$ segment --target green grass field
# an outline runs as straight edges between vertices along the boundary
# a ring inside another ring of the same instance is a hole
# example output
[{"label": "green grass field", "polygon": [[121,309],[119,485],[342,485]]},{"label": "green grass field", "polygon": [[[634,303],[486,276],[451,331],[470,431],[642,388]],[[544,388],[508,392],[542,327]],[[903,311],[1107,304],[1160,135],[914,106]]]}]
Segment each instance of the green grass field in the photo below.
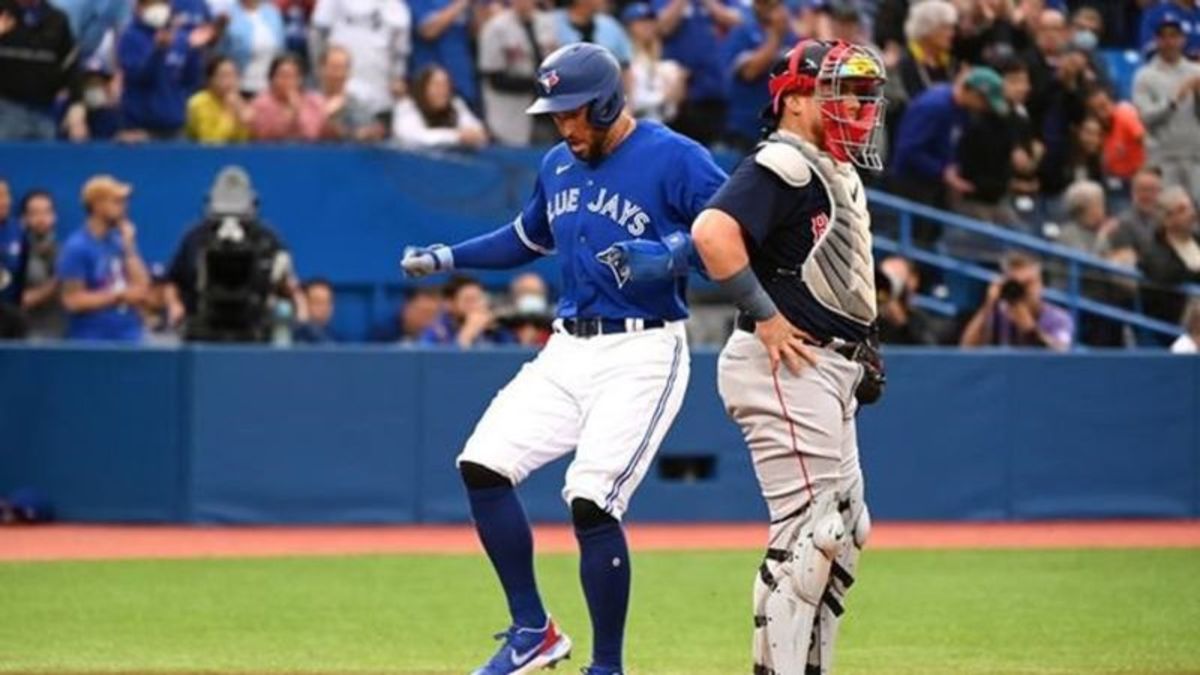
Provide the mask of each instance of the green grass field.
[{"label": "green grass field", "polygon": [[[484,559],[471,556],[374,556],[370,557],[0,564],[0,672],[466,673],[491,651],[490,635],[505,624],[501,600]],[[839,657],[839,673],[1200,673],[1200,550],[1113,551],[869,551],[851,599]],[[757,556],[751,553],[646,553],[636,555],[634,600],[627,647],[631,674],[725,675],[747,673],[750,618],[748,593]],[[538,572],[550,607],[576,641],[576,654],[566,672],[573,673],[585,662],[589,647],[588,627],[573,556],[542,556]]]}]

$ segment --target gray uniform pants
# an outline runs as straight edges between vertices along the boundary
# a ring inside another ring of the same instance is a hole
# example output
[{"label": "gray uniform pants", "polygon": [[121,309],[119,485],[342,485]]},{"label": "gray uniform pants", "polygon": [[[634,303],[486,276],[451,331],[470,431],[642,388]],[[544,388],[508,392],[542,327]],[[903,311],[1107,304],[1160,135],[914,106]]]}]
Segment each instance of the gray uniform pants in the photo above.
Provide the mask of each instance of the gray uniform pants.
[{"label": "gray uniform pants", "polygon": [[[719,357],[719,391],[728,412],[741,429],[749,447],[754,467],[773,523],[798,512],[816,495],[832,491],[861,495],[862,475],[859,461],[855,423],[856,401],[853,393],[863,373],[863,367],[830,350],[813,348],[819,362],[816,367],[806,365],[797,376],[783,367],[773,376],[765,347],[754,335],[737,329],[730,338]],[[772,526],[772,547],[777,534]]]},{"label": "gray uniform pants", "polygon": [[[863,367],[828,349],[815,349],[817,365],[805,365],[798,376],[783,368],[772,374],[766,349],[754,335],[737,330],[722,350],[719,361],[719,390],[728,412],[743,432],[771,518],[767,556],[754,584],[755,623],[754,654],[756,671],[786,675],[831,674],[838,627],[847,592],[856,572],[858,556],[869,532],[855,426],[855,390],[863,374]],[[845,536],[832,548],[818,542],[822,532],[828,533],[830,516],[840,520]],[[790,605],[777,602],[785,587],[780,575],[787,576],[786,588],[799,588]],[[788,617],[787,606],[797,613]]]}]

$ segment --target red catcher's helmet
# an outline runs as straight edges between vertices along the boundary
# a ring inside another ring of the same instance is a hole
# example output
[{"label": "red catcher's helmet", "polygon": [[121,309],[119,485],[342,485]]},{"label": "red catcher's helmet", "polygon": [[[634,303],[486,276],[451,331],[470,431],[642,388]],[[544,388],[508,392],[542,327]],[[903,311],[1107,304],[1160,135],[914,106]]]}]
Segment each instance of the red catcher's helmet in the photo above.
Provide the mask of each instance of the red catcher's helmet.
[{"label": "red catcher's helmet", "polygon": [[881,170],[882,166],[876,143],[881,130],[885,105],[883,90],[886,80],[886,69],[877,53],[868,47],[841,41],[804,40],[797,44],[773,69],[768,84],[771,100],[769,111],[774,118],[781,116],[783,96],[794,93],[813,97],[819,103],[825,130],[825,150],[836,158],[870,170]]}]

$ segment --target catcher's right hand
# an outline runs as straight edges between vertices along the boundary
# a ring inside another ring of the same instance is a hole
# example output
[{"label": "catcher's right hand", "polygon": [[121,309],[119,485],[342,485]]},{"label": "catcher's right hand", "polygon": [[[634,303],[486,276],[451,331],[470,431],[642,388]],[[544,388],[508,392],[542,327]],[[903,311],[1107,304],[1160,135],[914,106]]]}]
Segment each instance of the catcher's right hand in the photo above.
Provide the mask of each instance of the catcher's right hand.
[{"label": "catcher's right hand", "polygon": [[404,251],[400,265],[406,276],[412,278],[417,278],[453,269],[453,258],[449,247],[440,244],[436,244],[428,247],[407,247]]}]

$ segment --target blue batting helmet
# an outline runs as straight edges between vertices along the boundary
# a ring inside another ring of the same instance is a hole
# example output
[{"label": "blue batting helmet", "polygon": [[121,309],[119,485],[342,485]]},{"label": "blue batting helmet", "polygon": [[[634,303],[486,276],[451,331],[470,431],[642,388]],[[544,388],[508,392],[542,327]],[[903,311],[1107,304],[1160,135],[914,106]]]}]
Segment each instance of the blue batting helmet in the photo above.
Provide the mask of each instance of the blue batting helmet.
[{"label": "blue batting helmet", "polygon": [[588,105],[587,115],[589,123],[600,128],[609,127],[616,121],[625,105],[620,65],[612,53],[602,47],[586,43],[577,43],[560,48],[545,58],[537,72],[537,83],[539,96],[525,112],[532,115],[566,112]]}]

